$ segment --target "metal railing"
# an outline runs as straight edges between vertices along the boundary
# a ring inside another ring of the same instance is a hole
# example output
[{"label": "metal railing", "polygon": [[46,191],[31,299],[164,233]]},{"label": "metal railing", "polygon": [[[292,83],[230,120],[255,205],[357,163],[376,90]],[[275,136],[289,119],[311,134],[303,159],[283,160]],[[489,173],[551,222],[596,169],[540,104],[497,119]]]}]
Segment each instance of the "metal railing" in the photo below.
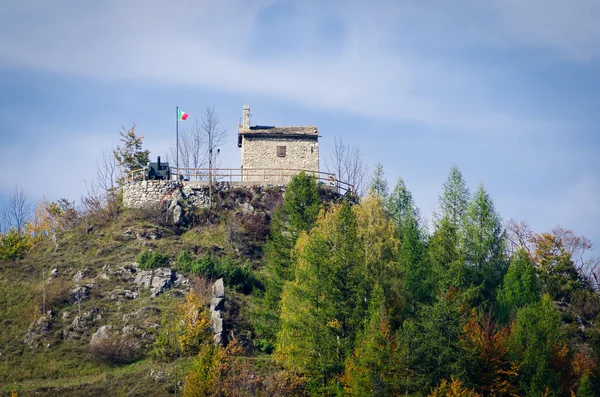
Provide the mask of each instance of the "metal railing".
[{"label": "metal railing", "polygon": [[125,174],[125,183],[129,183],[139,181],[143,181],[147,179],[147,177],[148,171],[146,167],[138,169],[137,169],[130,171],[129,172]]},{"label": "metal railing", "polygon": [[[298,169],[266,168],[216,168],[211,170],[207,168],[179,168],[171,167],[171,179],[176,180],[181,178],[185,181],[190,181],[207,182],[212,179],[213,182],[225,183],[280,183],[287,184],[293,176],[301,172],[313,175],[318,182],[336,189],[339,194],[355,194],[354,187],[352,184],[338,180],[335,174],[331,173],[310,170]],[[125,181],[128,182],[147,180],[147,169],[143,168],[129,172],[126,176]]]}]

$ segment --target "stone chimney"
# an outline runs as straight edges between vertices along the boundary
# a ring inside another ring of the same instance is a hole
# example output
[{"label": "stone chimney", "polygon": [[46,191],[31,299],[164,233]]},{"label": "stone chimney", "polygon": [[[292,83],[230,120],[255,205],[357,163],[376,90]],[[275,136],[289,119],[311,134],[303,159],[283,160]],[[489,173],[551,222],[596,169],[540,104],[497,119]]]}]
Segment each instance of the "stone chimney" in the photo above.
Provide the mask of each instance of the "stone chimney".
[{"label": "stone chimney", "polygon": [[249,129],[250,127],[250,106],[248,105],[244,105],[243,108],[242,127],[244,129]]}]

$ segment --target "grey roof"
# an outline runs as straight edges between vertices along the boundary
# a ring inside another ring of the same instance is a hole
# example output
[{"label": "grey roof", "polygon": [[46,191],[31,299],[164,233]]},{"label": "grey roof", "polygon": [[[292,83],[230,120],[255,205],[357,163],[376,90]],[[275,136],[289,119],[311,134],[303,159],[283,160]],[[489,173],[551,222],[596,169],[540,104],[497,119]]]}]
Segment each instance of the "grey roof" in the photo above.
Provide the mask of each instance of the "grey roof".
[{"label": "grey roof", "polygon": [[318,138],[319,135],[317,126],[251,126],[248,130],[240,126],[238,128],[238,146],[240,146],[241,148],[242,136],[246,135],[249,136],[261,136],[270,137],[274,136],[289,137],[311,137]]}]

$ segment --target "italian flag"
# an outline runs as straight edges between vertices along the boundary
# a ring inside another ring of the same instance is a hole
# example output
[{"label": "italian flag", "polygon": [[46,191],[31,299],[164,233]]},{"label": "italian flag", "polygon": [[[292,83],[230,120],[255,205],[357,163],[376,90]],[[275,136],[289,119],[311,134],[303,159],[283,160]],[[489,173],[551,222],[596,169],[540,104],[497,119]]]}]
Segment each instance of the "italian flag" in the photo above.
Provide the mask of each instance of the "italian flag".
[{"label": "italian flag", "polygon": [[186,120],[188,118],[189,114],[184,112],[180,110],[178,110],[178,120]]}]

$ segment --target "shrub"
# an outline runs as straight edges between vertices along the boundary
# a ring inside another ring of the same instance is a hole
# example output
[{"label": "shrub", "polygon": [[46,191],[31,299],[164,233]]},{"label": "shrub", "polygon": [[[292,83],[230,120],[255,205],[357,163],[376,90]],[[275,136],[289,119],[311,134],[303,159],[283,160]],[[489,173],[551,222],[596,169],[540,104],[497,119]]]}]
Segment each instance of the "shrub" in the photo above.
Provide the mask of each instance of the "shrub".
[{"label": "shrub", "polygon": [[210,279],[214,279],[223,278],[226,284],[234,289],[245,293],[249,293],[255,288],[259,286],[258,280],[255,277],[249,264],[239,266],[229,259],[216,259],[208,254],[201,257],[195,260],[188,252],[183,252],[178,256],[177,260],[179,268],[185,272],[198,275]]},{"label": "shrub", "polygon": [[256,213],[248,211],[243,214],[240,221],[242,225],[250,237],[256,240],[264,240],[269,232],[269,220],[266,214],[262,213]]},{"label": "shrub", "polygon": [[150,251],[146,251],[136,257],[136,261],[139,263],[139,268],[145,270],[149,270],[158,268],[163,267],[168,267],[169,261],[169,257],[168,255]]},{"label": "shrub", "polygon": [[32,240],[29,235],[18,231],[12,228],[8,233],[0,234],[0,259],[11,260],[21,259],[28,253],[32,246]]},{"label": "shrub", "polygon": [[151,356],[158,361],[171,362],[178,358],[180,355],[189,356],[196,354],[200,349],[201,344],[208,341],[210,336],[209,332],[211,319],[210,315],[202,297],[190,289],[187,299],[178,306],[176,316],[169,316],[164,318],[158,335],[153,345]]},{"label": "shrub", "polygon": [[141,346],[134,338],[128,335],[121,335],[111,334],[111,335],[94,343],[90,344],[90,352],[94,360],[100,362],[107,364],[128,364],[137,360],[141,355]]}]

